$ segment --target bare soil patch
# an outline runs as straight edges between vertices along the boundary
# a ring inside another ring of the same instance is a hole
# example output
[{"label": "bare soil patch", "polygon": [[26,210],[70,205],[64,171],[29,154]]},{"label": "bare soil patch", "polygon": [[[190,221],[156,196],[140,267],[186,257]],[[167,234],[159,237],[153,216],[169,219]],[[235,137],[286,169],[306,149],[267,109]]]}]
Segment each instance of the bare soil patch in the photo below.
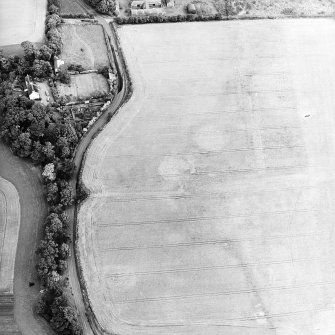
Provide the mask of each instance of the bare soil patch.
[{"label": "bare soil patch", "polygon": [[23,1],[19,0],[0,0],[0,46],[19,44],[26,40],[33,42],[42,42],[44,38],[45,23],[47,0],[27,0]]},{"label": "bare soil patch", "polygon": [[134,85],[134,93],[131,99],[93,142],[88,152],[82,177],[91,194],[79,211],[79,249],[85,280],[93,310],[100,324],[107,330],[115,334],[270,335],[274,333],[282,335],[331,335],[335,328],[334,238],[335,156],[335,66],[335,21],[323,19],[190,23],[160,25],[124,26],[118,31]]},{"label": "bare soil patch", "polygon": [[108,54],[104,36],[102,26],[97,24],[80,24],[76,25],[72,24],[65,24],[60,27],[60,31],[62,35],[63,47],[60,57],[68,65],[72,64],[81,65],[87,70],[96,69],[103,66],[109,66]]},{"label": "bare soil patch", "polygon": [[57,84],[57,89],[61,97],[62,96],[68,96],[70,99],[70,101],[75,101],[79,99],[90,98],[90,97],[109,93],[109,87],[108,83],[106,79],[103,75],[95,73],[88,73],[86,74],[71,75],[71,81],[69,85],[63,84],[59,82]]}]

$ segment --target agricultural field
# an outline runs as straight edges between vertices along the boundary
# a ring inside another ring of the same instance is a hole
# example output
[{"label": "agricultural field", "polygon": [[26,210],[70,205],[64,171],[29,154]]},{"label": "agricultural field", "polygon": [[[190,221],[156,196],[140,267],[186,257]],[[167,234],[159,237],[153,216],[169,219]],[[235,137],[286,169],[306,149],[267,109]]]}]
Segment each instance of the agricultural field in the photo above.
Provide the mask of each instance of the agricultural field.
[{"label": "agricultural field", "polygon": [[63,49],[60,58],[64,60],[66,65],[74,64],[83,66],[86,70],[97,69],[104,66],[109,66],[109,62],[105,40],[102,27],[97,24],[63,24],[59,29],[62,35]]},{"label": "agricultural field", "polygon": [[87,11],[75,0],[60,0],[60,12],[61,16],[64,15],[76,15],[87,14]]},{"label": "agricultural field", "polygon": [[20,206],[18,193],[13,185],[6,180],[0,177],[0,312],[1,310],[1,296],[5,294],[8,295],[13,294],[14,271],[16,250],[19,232],[20,222]]},{"label": "agricultural field", "polygon": [[19,234],[20,222],[20,209],[19,196],[17,191],[13,184],[0,177],[0,334],[20,334],[16,323],[14,319],[14,273],[16,253]]},{"label": "agricultural field", "polygon": [[45,28],[44,24],[46,15],[47,0],[27,0],[23,1],[19,0],[0,0],[0,47],[18,44],[26,40],[33,42],[43,42],[44,38],[44,32]]},{"label": "agricultural field", "polygon": [[[285,16],[289,15],[304,16],[331,15],[334,13],[334,6],[335,4],[333,0],[279,0],[275,1],[271,0],[230,0],[230,4],[229,9],[233,15],[236,14],[250,16]],[[214,0],[218,5],[223,0]]]},{"label": "agricultural field", "polygon": [[95,73],[89,73],[85,74],[71,75],[71,81],[69,85],[63,84],[59,82],[57,84],[57,89],[60,96],[68,96],[70,99],[70,101],[76,101],[76,100],[109,93],[109,87],[108,83],[106,79],[103,75]]},{"label": "agricultural field", "polygon": [[335,21],[328,19],[292,19],[169,24],[164,25],[124,26],[118,30],[134,86],[133,96],[94,141],[89,149],[81,178],[92,193],[79,210],[79,249],[84,278],[92,308],[102,327],[114,334],[169,335],[174,334],[217,335],[332,335],[335,328],[335,245],[334,204],[335,192],[335,94]]}]

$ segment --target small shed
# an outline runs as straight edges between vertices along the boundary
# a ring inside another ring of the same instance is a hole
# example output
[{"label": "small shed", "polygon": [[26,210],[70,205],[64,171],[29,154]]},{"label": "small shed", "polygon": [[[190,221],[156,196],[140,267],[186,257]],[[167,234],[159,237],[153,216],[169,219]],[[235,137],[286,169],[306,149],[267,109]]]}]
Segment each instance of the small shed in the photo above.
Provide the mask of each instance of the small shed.
[{"label": "small shed", "polygon": [[65,64],[65,62],[56,56],[54,56],[54,65],[55,73],[58,73],[61,66]]}]

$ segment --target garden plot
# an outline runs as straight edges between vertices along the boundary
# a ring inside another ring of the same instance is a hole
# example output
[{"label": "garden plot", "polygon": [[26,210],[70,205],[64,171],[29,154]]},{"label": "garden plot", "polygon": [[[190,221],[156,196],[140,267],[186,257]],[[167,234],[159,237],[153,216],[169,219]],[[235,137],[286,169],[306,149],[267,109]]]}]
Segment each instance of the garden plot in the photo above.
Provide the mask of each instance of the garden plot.
[{"label": "garden plot", "polygon": [[71,81],[69,85],[63,84],[57,81],[57,89],[60,96],[68,96],[70,99],[70,101],[75,101],[79,99],[83,99],[98,96],[104,95],[109,93],[109,87],[108,83],[106,79],[103,75],[95,73],[89,73],[85,74],[71,75]]},{"label": "garden plot", "polygon": [[74,64],[83,66],[86,70],[97,69],[104,66],[109,66],[109,63],[107,47],[105,41],[103,30],[101,26],[97,24],[80,24],[76,25],[72,24],[65,24],[60,27],[60,30],[62,37],[63,46],[60,58],[65,61],[66,65]]},{"label": "garden plot", "polygon": [[33,42],[43,42],[45,26],[44,25],[45,21],[47,1],[45,0],[0,0],[0,46],[3,46],[19,44],[26,40]]},{"label": "garden plot", "polygon": [[335,196],[335,20],[318,19],[294,20],[284,20],[187,23],[160,25],[124,26],[118,31],[135,90],[131,99],[95,139],[88,151],[82,177],[91,194],[79,210],[79,252],[91,307],[103,329],[114,334],[169,335],[173,334],[208,335],[332,335],[335,328],[335,224],[334,200]]}]

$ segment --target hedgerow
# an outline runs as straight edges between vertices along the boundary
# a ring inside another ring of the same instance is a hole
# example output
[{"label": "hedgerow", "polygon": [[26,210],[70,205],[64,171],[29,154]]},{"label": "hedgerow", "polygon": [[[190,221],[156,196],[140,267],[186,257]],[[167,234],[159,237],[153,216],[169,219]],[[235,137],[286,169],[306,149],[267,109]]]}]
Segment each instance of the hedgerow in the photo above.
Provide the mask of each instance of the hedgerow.
[{"label": "hedgerow", "polygon": [[193,15],[189,14],[187,15],[165,16],[164,15],[156,16],[140,16],[120,17],[116,17],[115,22],[120,25],[127,24],[135,24],[156,23],[179,22],[207,21],[211,21],[215,20],[217,21],[227,19],[220,14],[209,15],[203,16],[205,15]]}]

